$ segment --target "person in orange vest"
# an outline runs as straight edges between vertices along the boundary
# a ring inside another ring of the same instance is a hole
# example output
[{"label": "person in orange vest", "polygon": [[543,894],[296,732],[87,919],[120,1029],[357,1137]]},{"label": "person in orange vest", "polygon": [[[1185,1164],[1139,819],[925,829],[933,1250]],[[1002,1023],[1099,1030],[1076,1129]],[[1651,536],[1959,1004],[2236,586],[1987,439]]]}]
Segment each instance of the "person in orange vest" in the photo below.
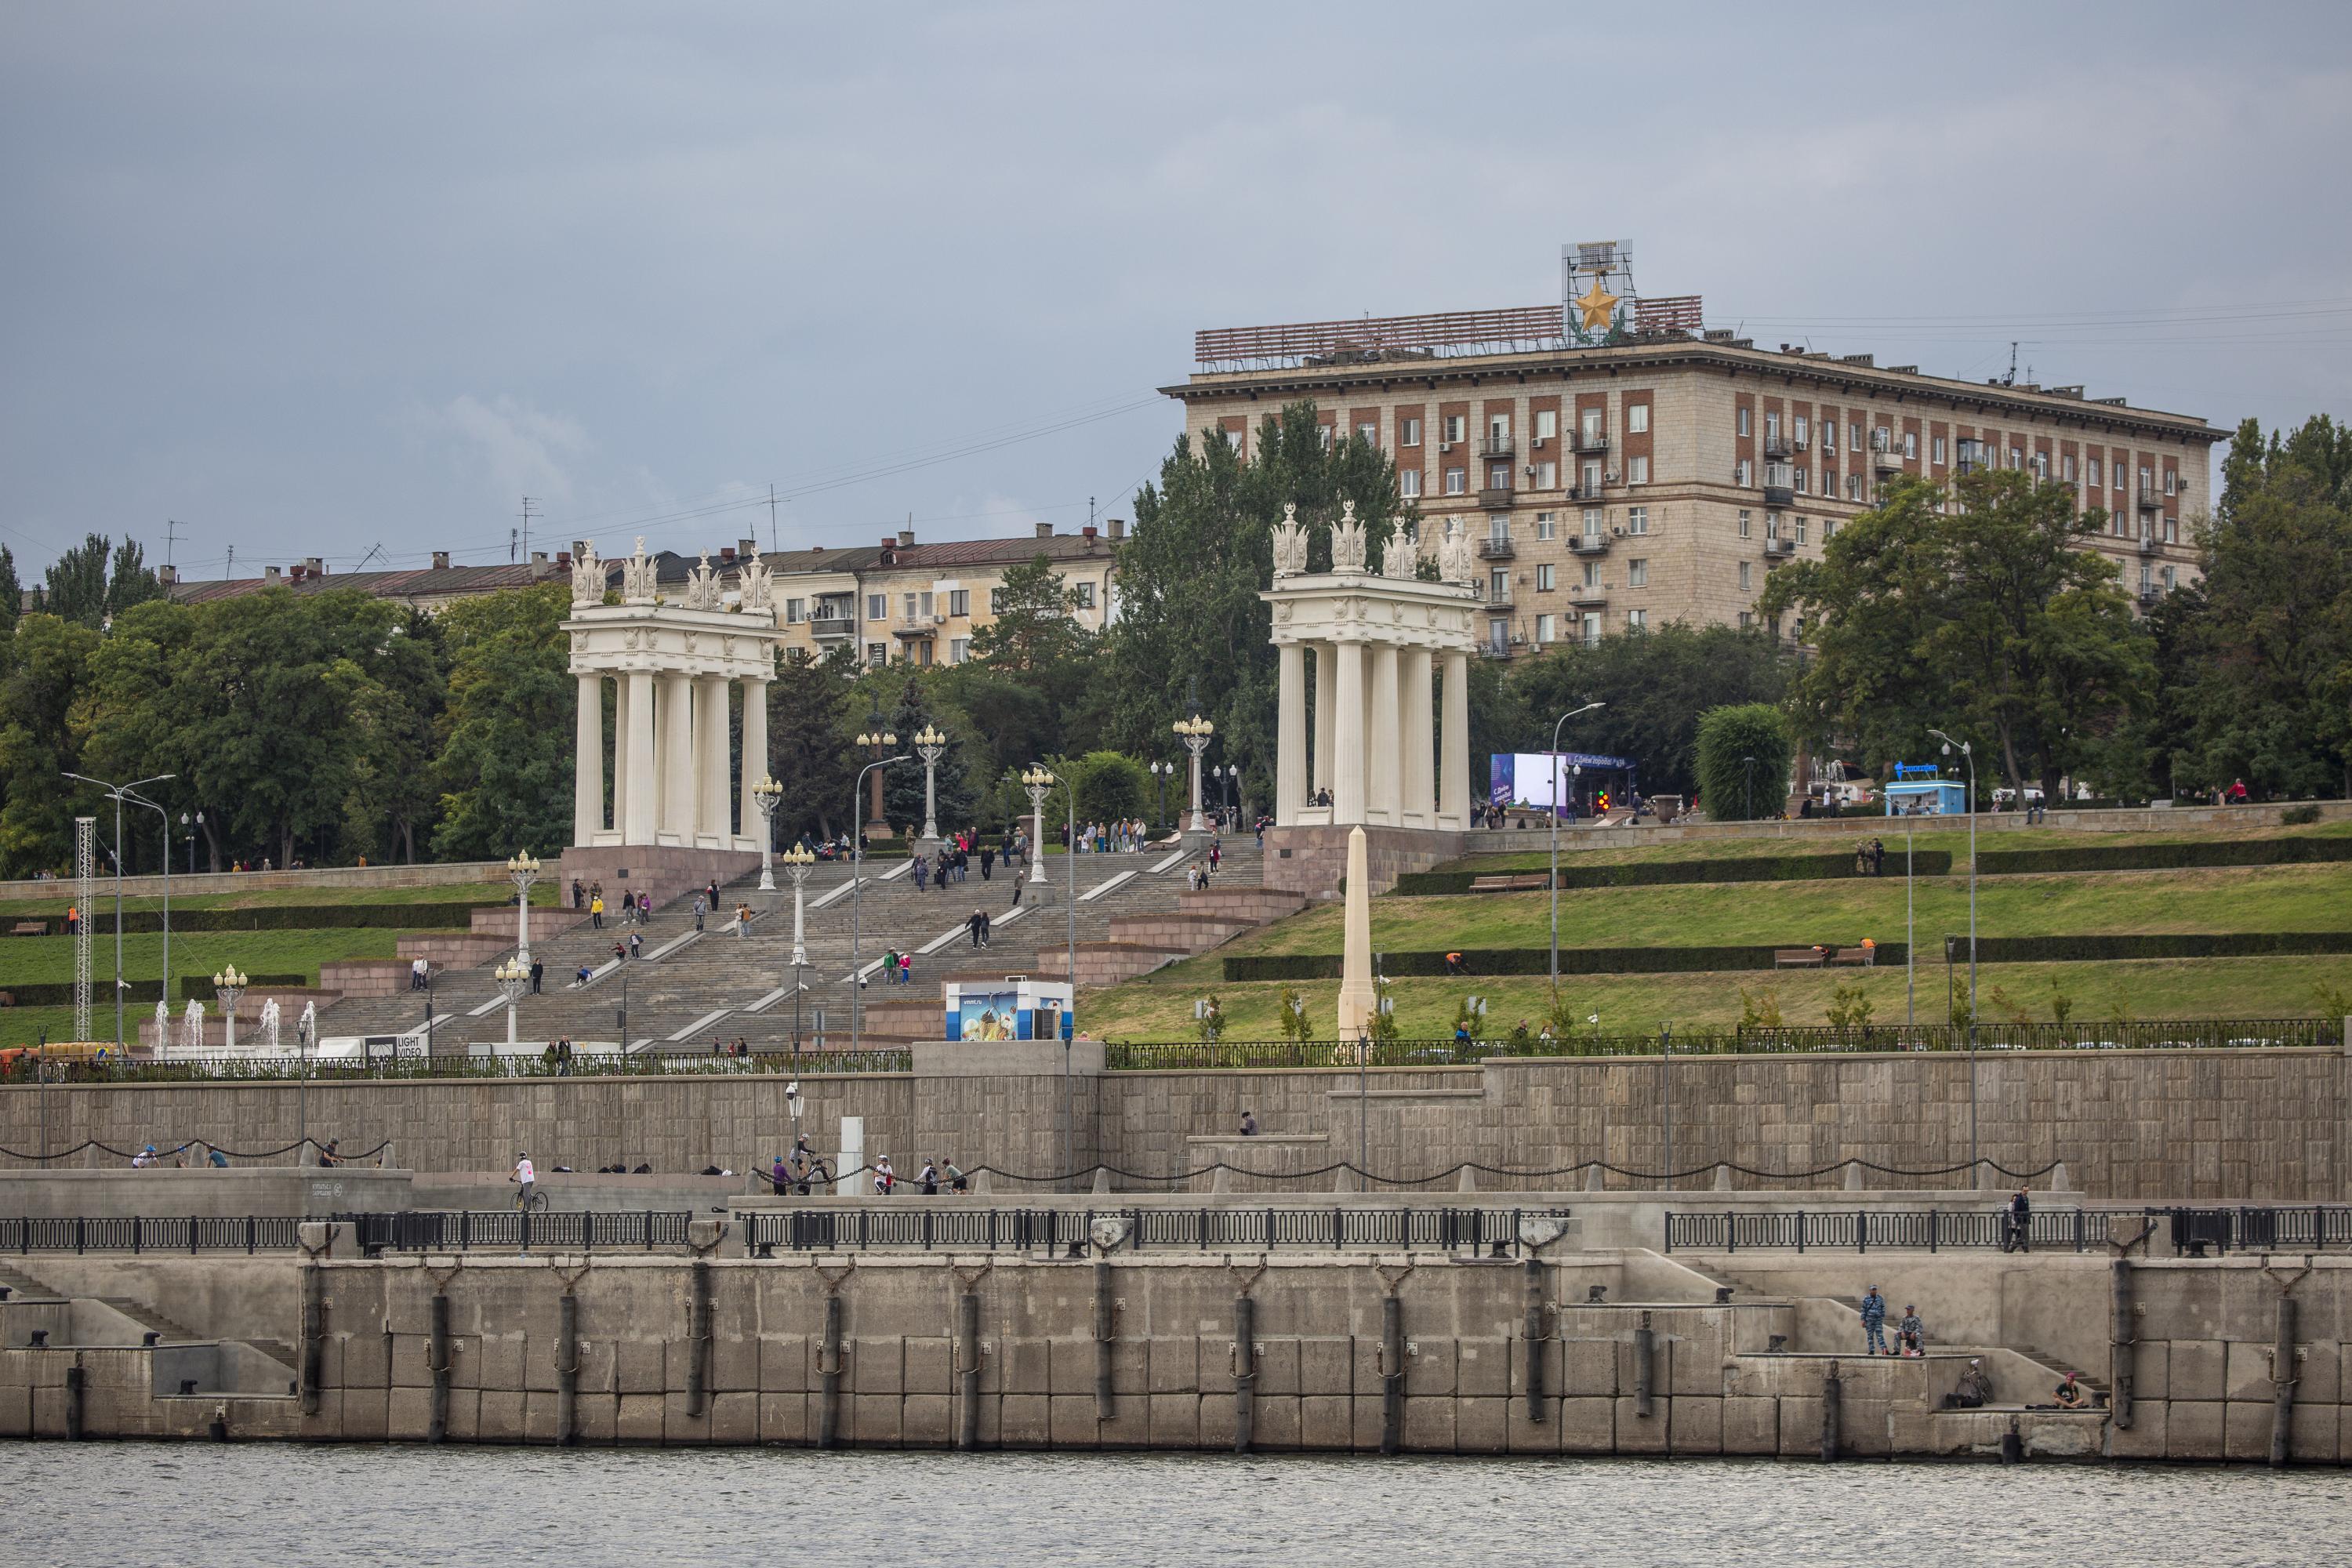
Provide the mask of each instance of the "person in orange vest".
[{"label": "person in orange vest", "polygon": [[66,933],[69,935],[78,934],[79,915],[77,907],[69,906],[66,920]]}]

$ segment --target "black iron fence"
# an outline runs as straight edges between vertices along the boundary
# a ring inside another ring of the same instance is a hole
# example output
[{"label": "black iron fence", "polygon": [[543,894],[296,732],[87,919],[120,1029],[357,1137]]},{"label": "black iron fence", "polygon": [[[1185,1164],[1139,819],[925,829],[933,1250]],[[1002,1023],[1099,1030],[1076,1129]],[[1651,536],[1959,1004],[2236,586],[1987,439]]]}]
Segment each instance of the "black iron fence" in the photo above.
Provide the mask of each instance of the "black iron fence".
[{"label": "black iron fence", "polygon": [[112,1252],[150,1253],[252,1252],[290,1249],[297,1245],[298,1216],[160,1216],[57,1217],[0,1216],[0,1254]]},{"label": "black iron fence", "polygon": [[[1960,1026],[1797,1026],[1675,1033],[1670,1045],[1675,1055],[1759,1055],[1793,1053],[1968,1052],[2107,1049],[2333,1047],[2342,1045],[2342,1021],[2329,1018],[2250,1018],[2046,1024],[1983,1023],[1973,1031]],[[1655,1057],[1666,1047],[1659,1035],[1605,1035],[1595,1032],[1556,1038],[1512,1036],[1468,1040],[1447,1039],[1114,1042],[1106,1046],[1107,1066],[1115,1070],[1313,1068],[1356,1068],[1360,1055],[1370,1067],[1467,1066],[1494,1058]]]},{"label": "black iron fence", "polygon": [[692,1212],[644,1210],[604,1212],[503,1209],[486,1211],[423,1211],[350,1214],[332,1216],[350,1224],[354,1240],[370,1256],[384,1251],[464,1251],[477,1248],[525,1249],[536,1247],[567,1249],[684,1247]]},{"label": "black iron fence", "polygon": [[2232,1251],[2315,1251],[2334,1247],[2352,1247],[2352,1206],[2301,1205],[2263,1207],[2177,1207],[2144,1210],[2146,1218],[2166,1222],[2174,1256],[2199,1256]]},{"label": "black iron fence", "polygon": [[[581,1055],[562,1068],[540,1057],[404,1056],[380,1055],[372,1059],[222,1057],[163,1060],[56,1061],[48,1065],[50,1082],[86,1084],[215,1081],[312,1081],[699,1075],[804,1075],[911,1072],[912,1051],[897,1049],[761,1052],[745,1058],[693,1054]],[[19,1061],[0,1074],[0,1082],[34,1082],[32,1066]]]},{"label": "black iron fence", "polygon": [[1423,1249],[1497,1256],[1517,1256],[1521,1215],[1564,1217],[1568,1210],[1329,1207],[961,1208],[910,1205],[759,1211],[743,1215],[746,1251],[763,1258],[778,1251],[936,1250],[1084,1253],[1097,1219],[1125,1221],[1120,1247],[1128,1251]]},{"label": "black iron fence", "polygon": [[1731,1251],[1744,1250],[1921,1250],[2011,1248],[2083,1251],[2104,1248],[2109,1234],[2105,1213],[2072,1209],[2035,1211],[2021,1242],[2005,1210],[1926,1210],[1915,1211],[1670,1211],[1665,1215],[1664,1250]]}]

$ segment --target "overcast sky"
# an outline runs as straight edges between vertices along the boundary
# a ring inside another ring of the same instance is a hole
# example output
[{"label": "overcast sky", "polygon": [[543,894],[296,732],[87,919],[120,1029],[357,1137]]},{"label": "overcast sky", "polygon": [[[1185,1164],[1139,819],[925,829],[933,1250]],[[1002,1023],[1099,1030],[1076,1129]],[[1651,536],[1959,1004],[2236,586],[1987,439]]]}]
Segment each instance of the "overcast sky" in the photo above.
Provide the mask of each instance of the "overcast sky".
[{"label": "overcast sky", "polygon": [[908,518],[925,539],[1075,527],[1154,472],[1181,418],[1153,389],[1185,375],[1194,328],[1554,300],[1561,242],[1626,239],[1645,292],[1704,294],[1710,324],[1977,377],[2004,370],[2012,337],[2034,377],[2227,423],[2352,414],[2352,5],[1901,6],[1042,5],[964,8],[688,5],[57,5],[5,0],[0,30],[0,534],[31,574],[86,531],[134,535],[198,575],[299,558],[503,561],[526,493],[537,544],[702,546],[770,532],[769,486],[785,546],[867,542]]}]

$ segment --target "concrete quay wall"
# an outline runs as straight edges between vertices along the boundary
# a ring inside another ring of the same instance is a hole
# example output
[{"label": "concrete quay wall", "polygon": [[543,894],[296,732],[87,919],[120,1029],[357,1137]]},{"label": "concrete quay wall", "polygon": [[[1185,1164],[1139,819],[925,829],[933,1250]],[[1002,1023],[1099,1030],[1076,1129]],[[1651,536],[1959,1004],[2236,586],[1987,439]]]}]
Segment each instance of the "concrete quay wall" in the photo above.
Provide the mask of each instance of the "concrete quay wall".
[{"label": "concrete quay wall", "polygon": [[[841,1118],[864,1117],[866,1157],[888,1153],[904,1176],[926,1156],[1039,1177],[1108,1164],[1114,1190],[1166,1190],[1174,1175],[1224,1158],[1229,1190],[1331,1191],[1331,1176],[1282,1180],[1247,1173],[1314,1170],[1367,1151],[1374,1170],[1454,1187],[1455,1164],[1475,1162],[1480,1191],[1584,1186],[1575,1169],[1591,1160],[1644,1174],[1666,1167],[1665,1069],[1656,1058],[1512,1058],[1458,1068],[1372,1069],[1362,1080],[1346,1068],[1075,1072],[1050,1044],[1033,1062],[1014,1055],[949,1071],[953,1045],[920,1053],[916,1073],[803,1077],[797,1123],[783,1095],[786,1075],[383,1081],[251,1082],[0,1087],[0,1166],[24,1166],[23,1155],[97,1140],[121,1149],[200,1138],[233,1152],[291,1145],[306,1104],[310,1134],[340,1139],[346,1154],[391,1144],[386,1163],[423,1173],[503,1173],[523,1147],[542,1165],[651,1164],[656,1173],[762,1167],[800,1132],[828,1157],[841,1148]],[[2073,1184],[2093,1198],[2305,1203],[2352,1200],[2351,1057],[2337,1049],[2242,1049],[1982,1053],[1973,1064],[1975,1144],[1985,1159],[2021,1172],[2065,1163]],[[1706,1187],[1727,1162],[1735,1189],[1842,1188],[1849,1158],[1887,1168],[1871,1186],[1948,1187],[1970,1157],[1971,1061],[1956,1053],[1819,1054],[1674,1058],[1672,1162],[1685,1185]],[[1246,1109],[1267,1138],[1253,1144],[1233,1137]],[[92,1166],[120,1162],[91,1149],[71,1163]],[[1611,1190],[1656,1184],[1608,1173]]]},{"label": "concrete quay wall", "polygon": [[[1112,1258],[1097,1264],[1014,1258],[807,1255],[776,1262],[631,1256],[236,1262],[278,1275],[277,1301],[318,1300],[317,1380],[297,1398],[236,1401],[228,1435],[327,1441],[425,1440],[439,1412],[447,1441],[698,1445],[1231,1449],[1246,1418],[1253,1449],[1468,1454],[1822,1455],[1825,1381],[1839,1378],[1838,1457],[1992,1457],[2012,1429],[2030,1458],[2265,1458],[2275,1418],[2271,1352],[2283,1271],[2261,1259],[2133,1263],[2135,1396],[2130,1415],[2018,1409],[2046,1397],[2036,1361],[1990,1352],[1997,1410],[1940,1412],[1969,1356],[1954,1352],[1909,1361],[1821,1352],[1806,1341],[1804,1301],[1691,1302],[1708,1279],[1649,1254],[1591,1254],[1538,1264],[1313,1255]],[[153,1351],[66,1346],[0,1350],[0,1436],[66,1435],[68,1367],[83,1369],[79,1429],[94,1436],[201,1436],[184,1401],[152,1397]],[[2289,1280],[2296,1308],[2289,1458],[2338,1464],[2352,1436],[2343,1364],[2352,1260],[2327,1258]],[[2101,1320],[2110,1293],[2105,1266],[2070,1258],[2045,1272],[2050,1309]],[[433,1357],[436,1294],[446,1298],[446,1360]]]}]

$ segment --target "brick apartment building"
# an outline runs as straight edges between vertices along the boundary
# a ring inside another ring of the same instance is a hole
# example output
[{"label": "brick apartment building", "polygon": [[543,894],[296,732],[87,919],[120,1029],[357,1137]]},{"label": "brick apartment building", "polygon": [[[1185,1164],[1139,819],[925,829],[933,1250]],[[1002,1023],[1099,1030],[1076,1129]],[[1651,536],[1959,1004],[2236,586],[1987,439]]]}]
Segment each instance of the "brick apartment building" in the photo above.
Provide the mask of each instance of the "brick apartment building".
[{"label": "brick apartment building", "polygon": [[2109,514],[2096,544],[2145,606],[2196,573],[2189,523],[2210,506],[2209,448],[2227,435],[2199,417],[2132,407],[2122,398],[2087,398],[2080,386],[1977,384],[1782,345],[1778,353],[1721,331],[1634,331],[1602,346],[1571,346],[1557,305],[1523,310],[1205,331],[1196,339],[1196,372],[1164,393],[1183,402],[1189,437],[1222,431],[1246,454],[1259,421],[1286,404],[1312,398],[1329,440],[1359,436],[1394,458],[1401,489],[1428,523],[1455,518],[1473,531],[1485,570],[1482,651],[1502,658],[1564,638],[1671,622],[1752,624],[1767,574],[1785,562],[1815,554],[1843,521],[1866,508],[1882,482],[1902,473],[1946,479],[1978,467],[2025,469],[2075,489],[2081,506]]}]

